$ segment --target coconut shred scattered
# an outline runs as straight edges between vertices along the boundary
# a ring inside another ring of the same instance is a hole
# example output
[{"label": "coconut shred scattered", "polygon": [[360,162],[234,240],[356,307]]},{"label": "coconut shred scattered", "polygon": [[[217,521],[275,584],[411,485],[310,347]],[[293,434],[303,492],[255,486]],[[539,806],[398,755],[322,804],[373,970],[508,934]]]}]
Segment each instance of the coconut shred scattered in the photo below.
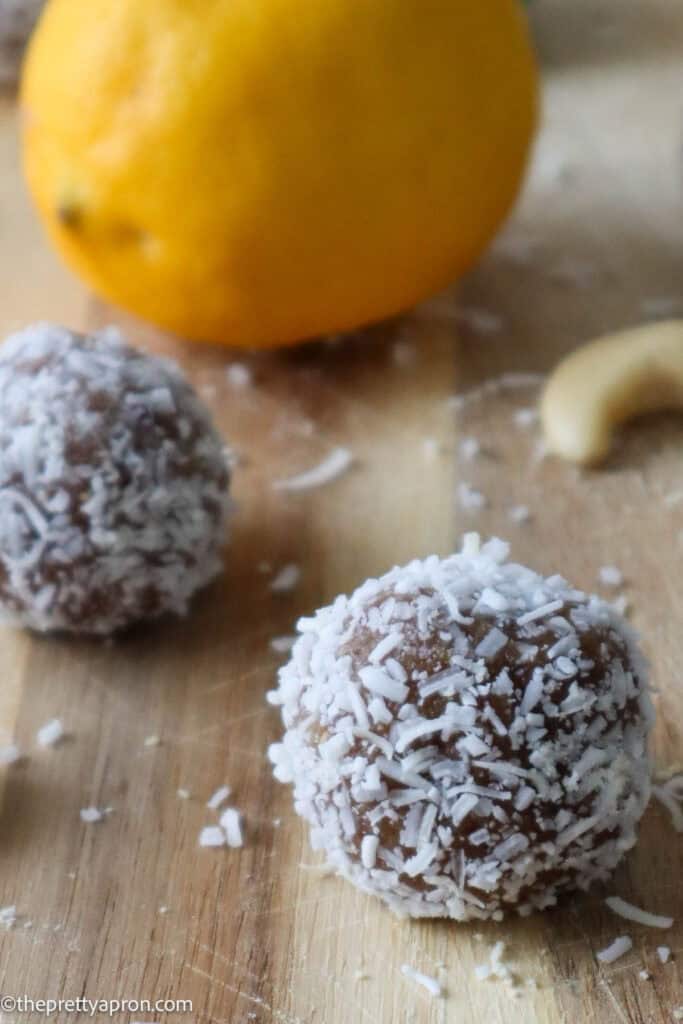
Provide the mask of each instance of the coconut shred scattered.
[{"label": "coconut shred scattered", "polygon": [[291,635],[282,635],[270,639],[269,644],[271,648],[275,653],[282,654],[288,654],[296,641],[296,637]]},{"label": "coconut shred scattered", "polygon": [[619,959],[631,950],[633,946],[632,938],[627,935],[616,937],[608,946],[597,952],[596,957],[599,963],[610,964]]},{"label": "coconut shred scattered", "polygon": [[631,904],[619,897],[610,897],[605,900],[606,904],[611,911],[625,919],[645,926],[663,929],[669,929],[673,924],[673,918],[668,916],[658,915],[651,913]]},{"label": "coconut shred scattered", "polygon": [[493,979],[501,980],[510,983],[514,983],[514,975],[511,966],[503,959],[505,954],[506,946],[505,941],[497,941],[490,950],[488,962],[475,966],[474,970],[475,978],[479,981],[487,981]]},{"label": "coconut shred scattered", "polygon": [[212,810],[218,810],[230,796],[231,790],[230,786],[224,785],[216,790],[211,796],[207,802],[206,807]]},{"label": "coconut shred scattered", "polygon": [[80,815],[81,821],[88,824],[101,822],[105,816],[103,811],[93,806],[80,809]]},{"label": "coconut shred scattered", "polygon": [[488,506],[488,500],[484,494],[472,487],[470,483],[463,481],[458,484],[457,491],[457,497],[460,507],[466,511],[478,511]]},{"label": "coconut shred scattered", "polygon": [[439,998],[443,995],[440,983],[433,977],[423,974],[407,964],[403,964],[400,969],[403,976],[414,982],[426,990],[432,997]]},{"label": "coconut shred scattered", "polygon": [[63,738],[65,734],[61,720],[57,719],[52,719],[40,728],[36,735],[36,740],[39,746],[44,747],[49,747],[58,744]]},{"label": "coconut shred scattered", "polygon": [[613,565],[605,565],[600,568],[598,575],[600,584],[609,587],[618,587],[622,586],[624,582],[624,578],[623,574],[619,568]]},{"label": "coconut shred scattered", "polygon": [[226,845],[226,837],[223,829],[219,826],[205,826],[201,831],[199,835],[199,843],[200,847],[220,847]]},{"label": "coconut shred scattered", "polygon": [[282,567],[276,575],[270,582],[269,587],[272,592],[277,593],[285,593],[295,589],[301,578],[301,569],[298,564],[290,563]]},{"label": "coconut shred scattered", "polygon": [[4,927],[7,930],[11,929],[17,921],[17,910],[15,905],[10,905],[0,908],[0,926]]},{"label": "coconut shred scattered", "polygon": [[274,481],[273,488],[278,491],[287,491],[292,492],[309,490],[324,486],[345,474],[351,467],[354,461],[353,453],[347,448],[339,447],[331,452],[321,463],[309,470],[294,476]]},{"label": "coconut shred scattered", "polygon": [[[299,638],[269,700],[281,708],[285,733],[268,751],[277,780],[294,785],[295,810],[310,823],[312,848],[324,851],[335,870],[367,892],[377,894],[399,915],[501,920],[505,909],[516,908],[522,915],[554,904],[560,891],[604,880],[636,840],[636,827],[650,796],[650,767],[646,749],[653,716],[646,683],[647,671],[632,631],[604,601],[575,590],[559,576],[544,577],[508,560],[508,545],[497,539],[482,545],[477,534],[466,535],[461,553],[444,560],[434,557],[397,568],[298,623]],[[611,653],[604,647],[597,680],[590,689],[581,684],[596,667],[584,637],[616,637]],[[429,671],[429,652],[436,641],[449,651],[448,664]],[[515,689],[511,672],[527,663],[525,690]],[[482,624],[476,651],[466,633],[473,621]],[[510,671],[496,659],[515,649]],[[361,643],[362,659],[354,660],[354,645]]]}]

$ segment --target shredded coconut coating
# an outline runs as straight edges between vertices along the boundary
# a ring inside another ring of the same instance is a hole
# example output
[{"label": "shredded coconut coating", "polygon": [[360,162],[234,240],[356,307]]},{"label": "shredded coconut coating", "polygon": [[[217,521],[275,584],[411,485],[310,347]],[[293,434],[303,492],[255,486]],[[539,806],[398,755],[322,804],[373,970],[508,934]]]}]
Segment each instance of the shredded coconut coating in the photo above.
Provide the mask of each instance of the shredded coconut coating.
[{"label": "shredded coconut coating", "polygon": [[500,920],[508,908],[523,914],[555,904],[560,893],[606,879],[636,839],[636,827],[650,795],[647,740],[654,716],[647,689],[647,668],[632,631],[606,602],[573,589],[559,575],[546,578],[508,560],[508,545],[495,539],[482,546],[476,534],[469,534],[461,553],[440,561],[436,556],[395,569],[298,623],[299,637],[269,701],[281,707],[285,734],[269,751],[277,779],[293,784],[295,809],[310,824],[312,847],[325,851],[330,865],[364,891],[378,895],[399,915]]},{"label": "shredded coconut coating", "polygon": [[220,571],[228,506],[229,477],[223,442],[214,430],[208,413],[175,363],[141,353],[125,344],[111,328],[84,338],[54,325],[40,324],[13,335],[0,347],[0,618],[35,629],[108,634],[139,620],[150,619],[168,612],[184,613],[191,595]]}]

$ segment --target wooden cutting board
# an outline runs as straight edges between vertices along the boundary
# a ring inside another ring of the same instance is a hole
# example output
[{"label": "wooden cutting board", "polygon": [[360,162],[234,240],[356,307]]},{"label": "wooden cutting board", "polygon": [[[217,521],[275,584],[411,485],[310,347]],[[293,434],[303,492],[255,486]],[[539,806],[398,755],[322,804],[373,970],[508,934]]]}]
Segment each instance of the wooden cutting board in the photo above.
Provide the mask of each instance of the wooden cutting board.
[{"label": "wooden cutting board", "polygon": [[[533,19],[546,76],[544,128],[524,200],[500,241],[461,289],[398,323],[337,343],[254,357],[182,345],[106,307],[85,292],[49,253],[25,197],[18,166],[15,111],[8,101],[0,111],[0,332],[43,318],[82,328],[120,322],[134,342],[178,357],[210,403],[223,430],[242,458],[233,483],[237,507],[225,577],[198,601],[190,618],[125,636],[111,645],[0,632],[0,726],[29,756],[2,772],[0,905],[16,904],[19,919],[11,930],[0,930],[0,992],[34,998],[186,999],[193,1013],[126,1012],[115,1019],[229,1024],[396,1024],[450,1022],[670,1022],[683,999],[683,842],[659,807],[648,810],[640,843],[608,887],[531,919],[497,925],[399,922],[373,901],[319,870],[285,788],[273,782],[264,752],[278,732],[277,715],[264,703],[280,658],[270,647],[271,638],[291,633],[295,619],[372,575],[413,556],[450,552],[465,528],[509,537],[516,556],[544,572],[561,571],[581,586],[595,589],[600,565],[617,564],[654,668],[659,716],[655,753],[660,768],[683,760],[682,506],[664,499],[683,488],[681,419],[659,417],[628,430],[605,471],[585,474],[538,456],[536,431],[514,414],[537,400],[534,387],[475,394],[458,415],[447,400],[508,372],[546,372],[564,352],[595,333],[683,309],[683,224],[681,146],[683,79],[683,6],[678,0],[537,0]],[[226,782],[247,823],[243,850],[199,849],[198,831],[215,819],[206,799]],[[272,481],[316,464],[337,444],[351,448],[356,460],[350,473],[323,489],[289,496],[273,491]],[[500,982],[478,983],[472,970],[501,938],[523,984],[518,999]],[[664,934],[623,922],[603,906],[609,892],[677,919]],[[300,565],[302,582],[291,594],[272,594],[259,563]],[[633,951],[611,966],[598,966],[594,952],[625,932],[633,936]],[[70,736],[55,749],[37,749],[35,731],[53,716],[61,718]],[[446,996],[435,1000],[399,972],[404,963],[441,981]],[[468,512],[457,503],[457,483],[467,483],[489,499],[486,509]],[[235,361],[247,361],[254,383],[242,390],[230,385],[226,370]],[[82,824],[78,810],[89,805],[114,807],[100,824]],[[459,454],[459,441],[468,435],[480,440],[484,454],[469,462]],[[532,520],[514,524],[509,508],[527,504]],[[660,965],[654,950],[661,943],[673,948],[673,962]],[[40,1019],[9,1012],[3,1022]]]}]

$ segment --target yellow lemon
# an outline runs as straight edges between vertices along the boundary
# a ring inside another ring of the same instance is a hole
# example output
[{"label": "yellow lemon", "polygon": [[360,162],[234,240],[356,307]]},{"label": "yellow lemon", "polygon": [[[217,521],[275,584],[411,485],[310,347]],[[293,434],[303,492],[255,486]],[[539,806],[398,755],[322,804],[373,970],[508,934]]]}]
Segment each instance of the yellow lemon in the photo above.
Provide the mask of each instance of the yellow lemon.
[{"label": "yellow lemon", "polygon": [[523,12],[517,0],[50,0],[30,47],[22,88],[25,167],[30,189],[53,242],[67,261],[101,294],[152,322],[186,337],[244,346],[271,346],[354,327],[397,313],[448,283],[471,265],[510,209],[520,183],[536,118],[536,72]]}]

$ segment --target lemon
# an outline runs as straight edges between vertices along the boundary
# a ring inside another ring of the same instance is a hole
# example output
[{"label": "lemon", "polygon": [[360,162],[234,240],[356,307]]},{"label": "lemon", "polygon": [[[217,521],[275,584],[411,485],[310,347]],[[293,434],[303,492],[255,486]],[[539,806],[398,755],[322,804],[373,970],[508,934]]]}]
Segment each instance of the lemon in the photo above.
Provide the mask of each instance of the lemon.
[{"label": "lemon", "polygon": [[397,313],[450,282],[471,265],[505,217],[518,191],[535,125],[537,92],[535,64],[519,0],[115,0],[50,0],[32,40],[22,83],[25,169],[30,189],[50,237],[65,259],[102,296],[179,335],[233,345],[271,346],[354,327]]}]

